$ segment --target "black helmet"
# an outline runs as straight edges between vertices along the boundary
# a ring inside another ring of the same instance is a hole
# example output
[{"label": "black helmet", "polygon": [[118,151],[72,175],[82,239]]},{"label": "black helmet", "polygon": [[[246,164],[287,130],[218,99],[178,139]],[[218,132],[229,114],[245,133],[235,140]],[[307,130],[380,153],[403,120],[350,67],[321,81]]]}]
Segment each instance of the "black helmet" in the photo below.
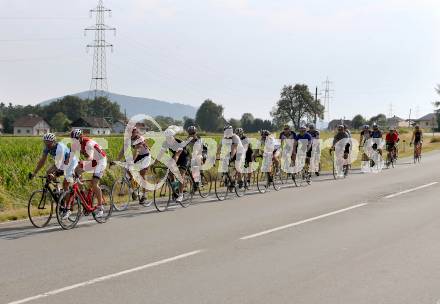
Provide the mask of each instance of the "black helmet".
[{"label": "black helmet", "polygon": [[198,129],[194,126],[190,126],[187,128],[187,132],[189,135],[193,135],[196,134],[197,130]]},{"label": "black helmet", "polygon": [[224,131],[229,130],[233,130],[233,127],[230,125],[225,125],[224,127]]},{"label": "black helmet", "polygon": [[245,133],[244,132],[243,128],[236,128],[235,130],[235,134],[236,134],[240,136],[241,136]]},{"label": "black helmet", "polygon": [[267,130],[262,130],[260,133],[262,137],[265,137],[270,135],[270,132]]}]

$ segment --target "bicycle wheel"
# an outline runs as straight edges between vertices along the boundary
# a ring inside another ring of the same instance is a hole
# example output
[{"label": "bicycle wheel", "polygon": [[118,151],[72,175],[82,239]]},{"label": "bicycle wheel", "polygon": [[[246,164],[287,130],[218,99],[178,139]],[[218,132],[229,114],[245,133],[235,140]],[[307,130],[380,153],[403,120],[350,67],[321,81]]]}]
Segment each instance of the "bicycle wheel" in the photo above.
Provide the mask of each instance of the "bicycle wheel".
[{"label": "bicycle wheel", "polygon": [[180,202],[179,203],[183,208],[187,208],[192,202],[192,201],[194,194],[194,186],[191,177],[186,174],[184,176],[184,183],[183,196],[183,200]]},{"label": "bicycle wheel", "polygon": [[212,183],[211,174],[208,172],[201,172],[200,180],[198,188],[198,190],[200,197],[205,198],[207,198],[210,194],[212,187]]},{"label": "bicycle wheel", "polygon": [[[82,213],[82,208],[81,203],[79,197],[71,198],[69,200],[71,205],[67,207],[68,203],[66,200],[66,195],[75,195],[71,192],[65,192],[60,198],[56,208],[56,214],[59,225],[65,230],[68,230],[74,228],[80,220]],[[72,213],[66,218],[66,212],[70,211]]]},{"label": "bicycle wheel", "polygon": [[257,188],[260,193],[265,193],[267,190],[269,186],[268,172],[262,172],[260,171],[257,176]]},{"label": "bicycle wheel", "polygon": [[234,188],[235,188],[235,192],[237,196],[237,197],[241,197],[245,195],[246,191],[248,186],[247,187],[247,182],[245,177],[243,173],[240,177],[240,180],[237,181]]},{"label": "bicycle wheel", "polygon": [[168,180],[159,188],[154,190],[153,197],[154,206],[158,212],[163,212],[167,210],[171,199],[172,190]]},{"label": "bicycle wheel", "polygon": [[[101,189],[103,201],[101,207],[103,210],[103,216],[99,217],[96,216],[95,212],[93,212],[93,216],[96,222],[100,223],[104,223],[108,221],[108,220],[111,216],[113,209],[113,202],[111,192],[109,188],[107,186],[101,185]],[[98,203],[94,196],[93,195],[94,205]]]},{"label": "bicycle wheel", "polygon": [[215,191],[216,196],[219,201],[222,201],[226,199],[229,191],[228,187],[230,186],[230,181],[229,177],[227,173],[221,173],[219,172],[216,177],[214,185]]},{"label": "bicycle wheel", "polygon": [[52,217],[53,213],[53,209],[54,201],[51,195],[47,191],[41,190],[37,190],[32,193],[28,202],[28,213],[29,219],[33,226],[37,228],[42,228],[48,225]]},{"label": "bicycle wheel", "polygon": [[127,182],[125,178],[120,178],[113,184],[112,191],[113,205],[116,211],[123,211],[127,210],[129,205],[132,200],[132,191],[129,183]]},{"label": "bicycle wheel", "polygon": [[273,188],[277,191],[281,190],[281,188],[283,184],[283,180],[282,173],[280,169],[276,169],[276,171],[273,175]]}]

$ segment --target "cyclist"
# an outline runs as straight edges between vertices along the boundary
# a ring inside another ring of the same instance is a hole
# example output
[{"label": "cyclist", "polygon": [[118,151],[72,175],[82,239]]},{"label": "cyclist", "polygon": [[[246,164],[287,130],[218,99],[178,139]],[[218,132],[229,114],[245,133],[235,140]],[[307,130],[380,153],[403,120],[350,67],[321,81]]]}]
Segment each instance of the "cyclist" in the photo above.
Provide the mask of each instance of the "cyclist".
[{"label": "cyclist", "polygon": [[390,127],[389,130],[389,131],[386,135],[386,140],[385,138],[386,144],[386,148],[389,153],[393,153],[394,154],[393,157],[396,158],[397,156],[397,145],[399,141],[400,141],[399,136],[394,127]]},{"label": "cyclist", "polygon": [[[313,123],[310,123],[308,126],[308,132],[312,137],[312,144],[313,142],[314,141],[319,140],[320,136],[320,132],[318,131]],[[320,175],[320,170],[321,164],[319,164],[318,171],[315,172],[315,175],[318,176]],[[314,147],[311,147],[309,151],[308,155],[312,156],[312,148]]]},{"label": "cyclist", "polygon": [[[379,140],[383,138],[383,136],[382,131],[381,131],[376,123],[373,124],[373,129],[371,133],[371,138],[373,138],[373,140]],[[376,141],[373,145],[373,149],[376,150],[376,148],[381,156],[382,154],[382,149],[378,148],[378,144]]]},{"label": "cyclist", "polygon": [[[163,154],[168,150],[171,154],[172,158],[175,162],[177,166],[182,177],[184,176],[186,172],[189,167],[190,163],[189,153],[186,147],[188,143],[193,139],[191,138],[184,142],[181,140],[175,137],[180,128],[176,126],[171,126],[166,129],[164,133],[165,137],[165,141],[156,159],[160,160]],[[178,183],[179,186],[176,201],[180,203],[183,201],[184,195],[183,197],[184,185],[183,181]],[[176,182],[174,175],[173,177],[173,182]]]},{"label": "cyclist", "polygon": [[296,156],[299,142],[303,142],[307,141],[306,154],[306,165],[309,165],[311,156],[312,141],[312,137],[307,131],[307,130],[306,126],[301,126],[299,130],[299,134],[298,132],[295,137],[295,142],[293,150],[292,159],[292,160],[295,164],[296,158]]},{"label": "cyclist", "polygon": [[[188,136],[188,143],[187,148],[192,148],[192,152],[190,152],[192,161],[194,161],[194,166],[192,166],[193,171],[192,172],[195,183],[194,186],[195,191],[197,191],[199,186],[200,180],[200,167],[206,162],[208,155],[208,150],[207,146],[203,144],[202,138],[197,134],[197,128],[194,126],[190,126],[186,129]],[[197,171],[195,167],[199,168]]]},{"label": "cyclist", "polygon": [[279,138],[280,139],[282,144],[283,144],[286,139],[294,139],[296,135],[294,131],[292,131],[289,125],[285,125],[282,132],[280,133]]},{"label": "cyclist", "polygon": [[81,176],[86,170],[93,170],[93,177],[91,183],[91,188],[94,194],[96,195],[98,202],[97,208],[94,215],[99,218],[103,217],[104,213],[103,206],[102,207],[103,201],[102,192],[99,184],[107,166],[107,157],[106,153],[97,142],[85,136],[84,136],[81,129],[76,129],[71,132],[71,138],[75,140],[72,144],[72,151],[79,149],[80,155],[84,156],[86,160],[80,162],[75,171],[76,171],[77,176]]},{"label": "cyclist", "polygon": [[60,176],[65,175],[63,183],[63,188],[66,192],[68,190],[69,184],[68,180],[73,176],[75,168],[78,164],[77,158],[71,153],[69,148],[63,143],[57,142],[55,134],[50,133],[46,133],[43,137],[45,148],[43,149],[43,153],[35,169],[32,173],[29,173],[29,179],[34,178],[43,167],[47,160],[48,156],[50,156],[54,159],[55,163],[48,169],[46,173],[49,179],[53,179]]},{"label": "cyclist", "polygon": [[[138,129],[135,126],[132,130],[131,139],[130,137],[133,155],[134,163],[136,170],[139,170],[139,173],[143,180],[145,180],[147,171],[151,163],[150,149],[144,137],[140,133]],[[142,187],[142,195],[139,201],[140,204],[145,204],[147,199],[146,196],[146,191],[145,187]],[[119,153],[117,160],[121,160],[124,156],[125,150],[124,146]],[[133,177],[129,169],[130,181]],[[135,191],[133,192],[134,200],[136,197]],[[114,163],[112,162],[109,164],[114,165]]]},{"label": "cyclist", "polygon": [[[279,168],[280,162],[280,152],[279,150],[281,146],[280,142],[276,140],[272,134],[267,130],[263,130],[260,132],[262,145],[264,145],[263,152],[264,150],[264,155],[267,155],[268,153],[272,153],[272,165],[269,171],[270,172],[272,171],[272,167],[275,166],[275,168]],[[273,182],[273,175],[269,173],[269,182]]]},{"label": "cyclist", "polygon": [[410,147],[413,143],[414,144],[415,148],[418,148],[420,152],[422,147],[423,141],[423,132],[419,126],[417,125],[416,125],[413,132],[410,144]]},{"label": "cyclist", "polygon": [[[334,137],[331,149],[330,150],[331,152],[335,150],[336,144],[341,140],[348,139],[349,137],[349,136],[346,131],[345,133],[344,127],[343,125],[339,125],[337,128],[337,132]],[[350,152],[350,144],[347,143],[344,148],[344,159],[348,159],[348,156]]]},{"label": "cyclist", "polygon": [[[244,164],[245,168],[249,168],[249,167],[253,160],[253,151],[252,146],[249,139],[245,134],[243,129],[242,128],[238,128],[235,130],[235,134],[239,136],[240,139],[243,146],[243,151],[245,151],[245,162]],[[252,172],[248,172],[246,176],[248,186],[249,184],[250,186],[251,173]],[[240,183],[242,183],[241,179],[239,182],[239,186],[241,186]]]}]

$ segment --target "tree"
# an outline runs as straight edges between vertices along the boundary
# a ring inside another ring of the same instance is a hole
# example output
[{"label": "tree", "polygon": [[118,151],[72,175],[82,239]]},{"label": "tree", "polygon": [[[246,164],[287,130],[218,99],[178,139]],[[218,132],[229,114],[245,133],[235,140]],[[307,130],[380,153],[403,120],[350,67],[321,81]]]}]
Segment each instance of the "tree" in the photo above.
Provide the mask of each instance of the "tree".
[{"label": "tree", "polygon": [[309,90],[307,85],[303,84],[296,84],[295,86],[289,85],[284,86],[281,92],[279,100],[271,113],[277,125],[285,124],[292,122],[295,128],[300,128],[301,120],[305,118],[308,120],[314,120],[316,116],[323,118],[324,112],[324,107],[319,100],[315,102],[314,98]]},{"label": "tree", "polygon": [[234,130],[237,128],[241,127],[241,123],[240,120],[232,118],[230,119],[229,119],[228,123],[232,126]]},{"label": "tree", "polygon": [[182,121],[176,120],[175,121],[172,117],[162,116],[156,116],[155,118],[156,122],[160,125],[162,129],[165,129],[172,125],[176,125],[181,126],[183,125]]},{"label": "tree", "polygon": [[190,118],[185,116],[183,119],[184,121],[183,127],[185,130],[189,128],[187,127],[193,126],[197,126],[195,120],[196,119]]},{"label": "tree", "polygon": [[244,113],[241,118],[240,120],[241,126],[245,131],[252,131],[254,123],[254,118],[252,114],[250,113]]},{"label": "tree", "polygon": [[66,115],[64,113],[60,112],[57,112],[50,121],[50,124],[52,128],[56,131],[63,132],[67,130],[66,127],[67,126],[68,126],[70,122]]},{"label": "tree", "polygon": [[[436,101],[435,103],[434,101],[435,110],[437,121],[437,131],[440,131],[440,101]],[[436,89],[436,91],[440,96],[440,84],[439,84]]]},{"label": "tree", "polygon": [[215,132],[221,130],[224,123],[223,113],[224,109],[223,106],[215,104],[212,100],[208,99],[202,103],[196,114],[196,122],[202,130],[210,132]]},{"label": "tree", "polygon": [[13,125],[14,121],[9,117],[7,116],[3,118],[3,122],[4,132],[7,133],[13,133]]},{"label": "tree", "polygon": [[387,120],[386,115],[382,114],[379,114],[370,118],[369,123],[371,125],[375,123],[379,126],[384,127],[387,125]]},{"label": "tree", "polygon": [[354,117],[352,120],[352,125],[354,129],[359,129],[366,124],[366,119],[361,115],[359,114],[355,116]]}]

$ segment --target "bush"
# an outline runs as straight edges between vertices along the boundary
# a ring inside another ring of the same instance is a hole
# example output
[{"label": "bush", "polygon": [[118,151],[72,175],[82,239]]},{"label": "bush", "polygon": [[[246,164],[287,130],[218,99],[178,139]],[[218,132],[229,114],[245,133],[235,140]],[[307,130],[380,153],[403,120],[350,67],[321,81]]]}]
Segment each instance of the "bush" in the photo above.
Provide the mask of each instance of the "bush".
[{"label": "bush", "polygon": [[436,143],[440,142],[440,137],[432,137],[430,141],[432,143]]}]

